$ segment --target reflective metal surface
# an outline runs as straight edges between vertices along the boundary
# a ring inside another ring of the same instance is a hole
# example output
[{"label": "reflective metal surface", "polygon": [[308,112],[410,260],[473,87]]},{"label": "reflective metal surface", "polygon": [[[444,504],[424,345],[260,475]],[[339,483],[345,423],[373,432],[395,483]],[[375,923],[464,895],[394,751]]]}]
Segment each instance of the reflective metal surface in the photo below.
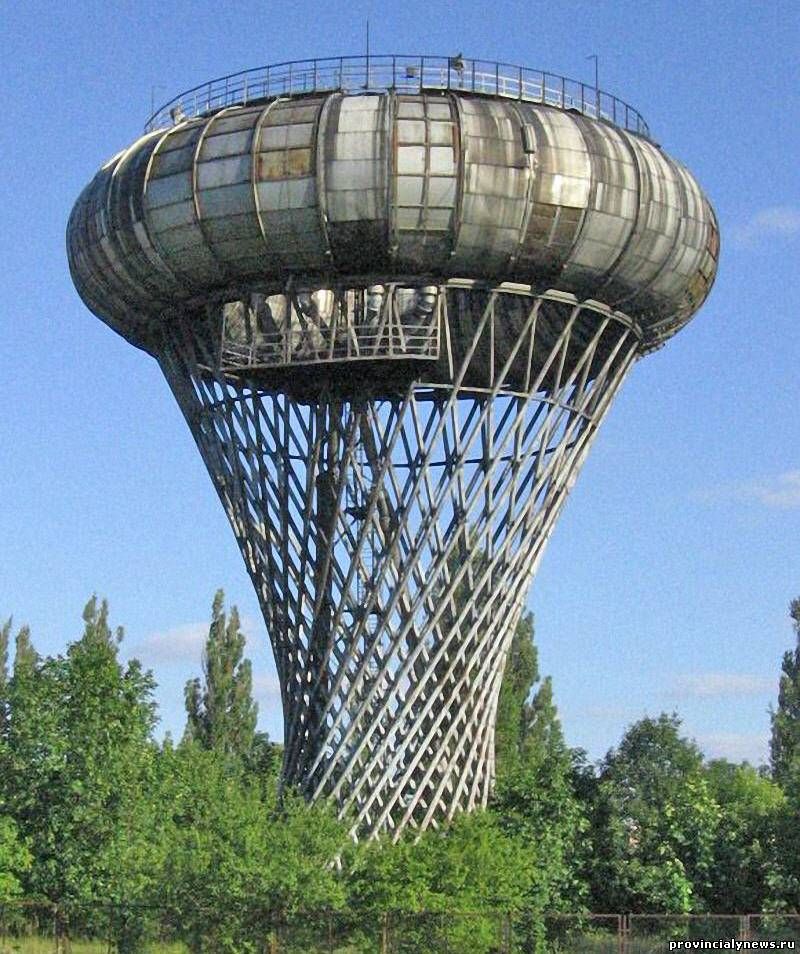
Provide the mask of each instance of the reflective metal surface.
[{"label": "reflective metal surface", "polygon": [[641,322],[645,349],[656,346],[688,320],[707,295],[716,271],[719,235],[713,210],[692,176],[654,144],[610,124],[564,110],[509,99],[480,97],[454,90],[437,93],[332,94],[273,100],[257,106],[235,106],[146,135],[106,164],[78,201],[67,232],[73,280],[92,311],[143,348],[160,315],[170,308],[245,289],[266,294],[281,289],[289,276],[320,288],[331,273],[350,277],[352,286],[413,279],[421,284],[461,277],[560,290],[622,310]]}]

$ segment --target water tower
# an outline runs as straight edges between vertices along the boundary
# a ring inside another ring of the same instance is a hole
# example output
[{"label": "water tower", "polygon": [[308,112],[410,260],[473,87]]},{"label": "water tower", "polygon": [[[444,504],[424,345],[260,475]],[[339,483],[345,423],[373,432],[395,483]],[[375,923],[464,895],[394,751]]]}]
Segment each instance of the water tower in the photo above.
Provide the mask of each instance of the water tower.
[{"label": "water tower", "polygon": [[285,722],[283,778],[311,798],[332,797],[360,835],[426,828],[486,802],[492,783],[497,699],[509,644],[547,538],[611,401],[636,359],[658,347],[687,322],[709,293],[718,263],[718,232],[713,210],[690,173],[657,145],[636,110],[604,92],[550,73],[456,57],[372,56],[286,63],[217,79],[179,96],[150,119],[144,135],[104,164],[74,206],[67,231],[71,274],[84,303],[104,322],[158,361],[189,425],[233,528],[262,607],[280,679]]}]

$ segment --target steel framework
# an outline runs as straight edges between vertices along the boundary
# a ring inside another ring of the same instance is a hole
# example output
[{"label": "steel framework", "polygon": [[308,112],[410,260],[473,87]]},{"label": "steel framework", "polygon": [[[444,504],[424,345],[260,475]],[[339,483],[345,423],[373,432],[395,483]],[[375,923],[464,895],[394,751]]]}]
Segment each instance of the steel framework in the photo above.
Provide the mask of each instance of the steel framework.
[{"label": "steel framework", "polygon": [[[293,392],[289,377],[275,384],[292,342],[268,348],[266,363],[253,365],[252,348],[238,366],[224,342],[224,308],[181,313],[162,325],[159,360],[190,427],[233,527],[263,611],[278,667],[285,718],[284,782],[298,785],[309,798],[332,797],[358,837],[437,825],[458,811],[486,803],[494,773],[494,720],[505,658],[525,597],[548,536],[603,416],[641,347],[637,323],[600,305],[518,290],[455,288],[439,285],[437,310],[442,355],[418,358],[398,378],[369,372],[369,362],[304,368],[304,385]],[[404,357],[396,350],[379,367]],[[518,317],[509,335],[510,314]]]}]

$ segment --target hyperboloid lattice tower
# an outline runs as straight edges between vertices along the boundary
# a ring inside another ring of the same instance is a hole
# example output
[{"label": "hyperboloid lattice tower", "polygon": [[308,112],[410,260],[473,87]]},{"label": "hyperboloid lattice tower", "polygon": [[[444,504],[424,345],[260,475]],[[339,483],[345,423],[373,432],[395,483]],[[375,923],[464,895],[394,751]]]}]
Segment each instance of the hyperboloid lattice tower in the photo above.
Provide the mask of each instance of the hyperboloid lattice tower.
[{"label": "hyperboloid lattice tower", "polygon": [[332,797],[360,835],[427,827],[485,802],[492,784],[495,710],[508,647],[543,547],[604,415],[632,364],[684,325],[707,296],[717,268],[718,232],[713,211],[691,174],[653,142],[639,113],[615,97],[552,74],[469,59],[372,56],[284,64],[216,80],[179,97],[152,118],[144,135],[105,164],[77,201],[68,226],[72,277],[86,305],[113,329],[157,359],[181,407],[230,520],[260,601],[279,671],[285,721],[283,778],[312,798]]}]

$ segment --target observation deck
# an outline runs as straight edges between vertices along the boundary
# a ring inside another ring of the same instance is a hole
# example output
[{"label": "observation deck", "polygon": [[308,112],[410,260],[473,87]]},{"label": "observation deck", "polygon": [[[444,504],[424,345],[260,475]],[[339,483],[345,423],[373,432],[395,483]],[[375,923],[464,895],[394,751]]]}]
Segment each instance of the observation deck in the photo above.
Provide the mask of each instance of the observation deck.
[{"label": "observation deck", "polygon": [[168,127],[186,118],[209,115],[224,108],[237,105],[247,106],[278,97],[340,91],[346,93],[391,91],[406,94],[441,90],[492,96],[546,105],[577,112],[590,118],[606,121],[645,138],[650,138],[649,127],[639,112],[626,102],[594,86],[554,73],[506,63],[455,57],[384,54],[309,59],[284,62],[233,73],[204,83],[179,94],[161,106],[146,122],[145,132]]}]

